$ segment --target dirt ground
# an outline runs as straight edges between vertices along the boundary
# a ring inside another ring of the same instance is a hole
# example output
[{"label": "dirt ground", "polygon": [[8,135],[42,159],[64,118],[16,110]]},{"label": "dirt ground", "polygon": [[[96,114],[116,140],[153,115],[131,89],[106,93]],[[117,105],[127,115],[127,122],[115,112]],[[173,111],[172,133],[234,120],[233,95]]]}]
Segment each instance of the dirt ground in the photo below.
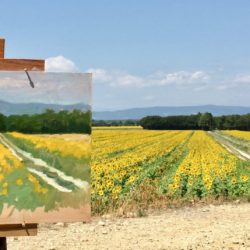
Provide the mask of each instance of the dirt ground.
[{"label": "dirt ground", "polygon": [[40,226],[38,236],[34,237],[8,238],[8,250],[35,250],[39,249],[54,250],[65,250],[84,249],[95,250],[107,249],[112,250],[117,249],[121,250],[138,249],[146,250],[181,249],[250,249],[250,203],[244,203],[240,204],[234,201],[234,203],[219,205],[220,206],[209,205],[201,207],[189,207],[178,209],[171,209],[164,211],[152,213],[145,217],[137,218],[115,218],[109,215],[101,217],[94,217],[91,223],[87,224],[79,223],[64,225],[60,223],[52,225],[45,224]]}]

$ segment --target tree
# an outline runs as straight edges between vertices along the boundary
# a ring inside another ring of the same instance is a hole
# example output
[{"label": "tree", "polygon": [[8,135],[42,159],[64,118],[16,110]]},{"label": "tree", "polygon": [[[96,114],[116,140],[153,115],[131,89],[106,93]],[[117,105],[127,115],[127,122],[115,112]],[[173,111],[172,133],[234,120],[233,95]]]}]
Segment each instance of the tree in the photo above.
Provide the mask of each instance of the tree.
[{"label": "tree", "polygon": [[0,113],[0,132],[2,132],[6,131],[6,120],[4,115]]},{"label": "tree", "polygon": [[159,116],[148,116],[143,118],[142,118],[139,123],[144,129],[155,129],[157,130],[162,129],[166,129],[166,126],[163,125],[167,125],[163,123],[163,118]]},{"label": "tree", "polygon": [[200,118],[198,122],[199,127],[204,130],[212,130],[214,127],[214,121],[213,117],[211,113],[206,112],[206,113],[201,114]]}]

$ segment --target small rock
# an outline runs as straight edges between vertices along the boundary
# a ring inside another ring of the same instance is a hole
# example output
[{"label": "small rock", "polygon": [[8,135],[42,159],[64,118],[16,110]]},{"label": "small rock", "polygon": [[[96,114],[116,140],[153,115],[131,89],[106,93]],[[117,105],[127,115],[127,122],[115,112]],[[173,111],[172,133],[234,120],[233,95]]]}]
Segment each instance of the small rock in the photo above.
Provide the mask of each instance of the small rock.
[{"label": "small rock", "polygon": [[102,218],[107,219],[111,219],[111,215],[110,214],[106,214],[102,216]]},{"label": "small rock", "polygon": [[127,220],[126,219],[123,223],[124,226],[127,226],[129,224]]},{"label": "small rock", "polygon": [[205,212],[209,212],[209,209],[203,209],[200,211]]},{"label": "small rock", "polygon": [[99,221],[98,224],[100,226],[105,226],[105,222],[103,221]]},{"label": "small rock", "polygon": [[132,212],[128,212],[126,215],[126,218],[135,218],[136,217],[136,213]]},{"label": "small rock", "polygon": [[64,226],[64,223],[58,222],[60,223],[56,223],[56,226]]},{"label": "small rock", "polygon": [[233,241],[233,244],[240,244],[240,242],[238,241]]}]

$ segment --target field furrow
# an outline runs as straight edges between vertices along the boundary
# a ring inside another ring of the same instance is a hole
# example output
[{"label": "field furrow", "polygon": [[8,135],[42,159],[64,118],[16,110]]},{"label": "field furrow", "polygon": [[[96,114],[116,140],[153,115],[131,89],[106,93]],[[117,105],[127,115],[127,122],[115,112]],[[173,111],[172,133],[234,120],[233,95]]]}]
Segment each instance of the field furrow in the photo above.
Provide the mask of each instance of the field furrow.
[{"label": "field furrow", "polygon": [[222,132],[217,131],[215,132],[210,132],[210,133],[215,139],[216,140],[231,153],[235,155],[239,158],[243,160],[250,160],[250,143],[244,142],[237,138],[226,134]]},{"label": "field furrow", "polygon": [[[28,168],[29,171],[31,171],[40,177],[43,176],[47,176],[42,178],[42,179],[51,180],[49,182],[53,187],[57,187],[58,190],[64,192],[70,192],[73,190],[72,189],[66,188],[59,184],[56,180],[59,179],[58,182],[62,182],[67,186],[75,186],[73,189],[77,188],[81,188],[86,190],[87,191],[89,187],[89,186],[88,182],[73,178],[72,176],[68,176],[66,175],[61,171],[53,167],[48,165],[46,162],[41,159],[33,157],[31,153],[25,151],[19,148],[2,135],[0,135],[1,138],[6,145],[10,148],[11,148],[15,155],[19,155],[19,154],[29,162],[25,164],[31,166],[33,166]],[[52,178],[47,175],[52,174],[54,174],[54,178]],[[41,172],[41,170],[45,170],[46,171]]]}]

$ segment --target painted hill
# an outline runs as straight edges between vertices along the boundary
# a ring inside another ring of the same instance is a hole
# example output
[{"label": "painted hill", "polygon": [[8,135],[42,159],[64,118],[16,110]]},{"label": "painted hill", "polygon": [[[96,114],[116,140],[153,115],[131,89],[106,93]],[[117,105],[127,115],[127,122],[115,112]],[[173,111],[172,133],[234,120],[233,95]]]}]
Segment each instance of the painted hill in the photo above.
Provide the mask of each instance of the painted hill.
[{"label": "painted hill", "polygon": [[0,113],[4,114],[5,115],[10,115],[17,114],[15,115],[26,114],[32,114],[41,113],[45,111],[47,109],[52,109],[57,112],[61,110],[69,110],[76,109],[84,111],[90,110],[90,106],[82,103],[80,103],[69,105],[52,104],[36,103],[12,103],[4,101],[0,101]]}]

